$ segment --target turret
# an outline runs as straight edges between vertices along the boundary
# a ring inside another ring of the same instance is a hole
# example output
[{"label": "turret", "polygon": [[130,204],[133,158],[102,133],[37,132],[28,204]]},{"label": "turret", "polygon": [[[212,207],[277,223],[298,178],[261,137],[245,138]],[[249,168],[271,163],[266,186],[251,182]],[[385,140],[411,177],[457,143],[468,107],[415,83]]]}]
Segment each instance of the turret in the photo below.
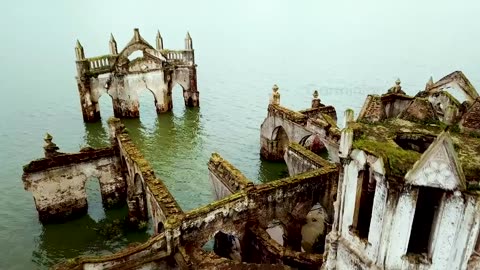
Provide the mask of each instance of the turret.
[{"label": "turret", "polygon": [[117,48],[117,44],[114,38],[113,34],[111,34],[110,41],[109,40],[110,53],[113,55],[117,55],[118,53]]},{"label": "turret", "polygon": [[84,50],[83,48],[78,39],[77,42],[75,49],[76,57],[76,58],[78,61],[86,59],[85,58]]},{"label": "turret", "polygon": [[157,31],[156,42],[156,47],[158,51],[163,50],[163,40],[159,31]]},{"label": "turret", "polygon": [[188,50],[193,50],[192,40],[190,35],[188,31],[187,34],[187,35],[185,39],[185,49]]}]

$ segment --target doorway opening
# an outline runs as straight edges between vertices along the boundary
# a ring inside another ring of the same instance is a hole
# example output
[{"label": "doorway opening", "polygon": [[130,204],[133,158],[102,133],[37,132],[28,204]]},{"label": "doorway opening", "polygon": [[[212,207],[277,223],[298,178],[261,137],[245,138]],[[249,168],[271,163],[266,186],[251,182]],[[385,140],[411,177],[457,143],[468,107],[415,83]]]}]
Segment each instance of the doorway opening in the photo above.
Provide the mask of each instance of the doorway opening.
[{"label": "doorway opening", "polygon": [[102,201],[100,185],[99,179],[96,177],[91,177],[86,180],[85,186],[85,190],[87,199],[88,209],[88,215],[94,220],[98,222],[106,217],[106,216]]}]

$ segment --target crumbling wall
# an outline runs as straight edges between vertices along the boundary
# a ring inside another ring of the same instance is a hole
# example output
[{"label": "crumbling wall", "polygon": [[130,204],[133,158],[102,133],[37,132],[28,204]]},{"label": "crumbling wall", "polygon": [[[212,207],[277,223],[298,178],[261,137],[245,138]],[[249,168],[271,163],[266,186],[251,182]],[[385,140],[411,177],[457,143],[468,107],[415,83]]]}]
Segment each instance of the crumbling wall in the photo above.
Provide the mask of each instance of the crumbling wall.
[{"label": "crumbling wall", "polygon": [[99,180],[103,204],[107,207],[114,205],[123,201],[125,197],[125,181],[120,173],[120,166],[119,159],[115,156],[113,148],[105,148],[96,150],[91,149],[81,152],[73,154],[62,154],[33,161],[24,167],[24,173],[22,177],[24,184],[26,190],[32,192],[39,217],[42,222],[59,221],[86,213],[88,208],[85,186],[87,179],[91,177],[97,177]]},{"label": "crumbling wall", "polygon": [[132,219],[146,220],[149,216],[145,215],[148,211],[154,223],[155,228],[155,232],[159,232],[159,229],[163,229],[165,221],[169,218],[181,215],[183,212],[175,199],[161,179],[157,178],[149,162],[143,156],[139,150],[132,141],[119,119],[115,118],[110,118],[109,123],[111,136],[115,145],[118,145],[120,158],[124,162],[127,167],[126,177],[127,189],[127,201],[129,208],[129,214]]},{"label": "crumbling wall", "polygon": [[386,118],[392,118],[396,117],[402,113],[410,104],[413,98],[412,97],[401,94],[396,93],[392,93],[390,94],[386,94],[381,96],[381,99],[383,106]]},{"label": "crumbling wall", "polygon": [[77,270],[86,269],[92,270],[113,269],[178,269],[178,265],[175,265],[175,260],[171,257],[170,248],[165,234],[160,234],[151,238],[146,242],[135,246],[124,249],[117,253],[100,257],[80,257],[69,260],[61,264],[56,265],[53,269],[60,270],[73,269]]},{"label": "crumbling wall", "polygon": [[245,256],[246,261],[250,263],[281,264],[289,265],[290,266],[301,269],[319,269],[323,262],[323,254],[314,254],[296,251],[282,246],[272,239],[265,230],[257,226],[253,226],[246,229],[246,231],[248,241]]},{"label": "crumbling wall", "polygon": [[183,223],[181,236],[184,242],[196,243],[201,246],[214,236],[217,231],[223,231],[234,235],[243,240],[243,232],[247,221],[254,219],[265,229],[273,219],[284,220],[286,224],[295,208],[302,204],[306,214],[317,201],[326,206],[327,211],[333,216],[333,203],[336,192],[336,182],[338,174],[337,168],[324,168],[314,171],[252,187],[247,191],[243,190],[206,206],[185,213],[185,219]]},{"label": "crumbling wall", "polygon": [[213,153],[208,163],[209,176],[212,186],[214,194],[215,200],[221,199],[236,192],[240,191],[248,187],[253,186],[253,183],[246,178],[242,173],[231,164],[216,153]]},{"label": "crumbling wall", "polygon": [[325,160],[311,151],[307,149],[296,143],[290,143],[290,144],[285,154],[284,158],[288,167],[289,175],[293,176],[302,173],[317,169],[324,167],[333,167],[336,165]]},{"label": "crumbling wall", "polygon": [[270,104],[268,108],[268,116],[261,125],[260,138],[261,149],[260,153],[263,158],[269,160],[283,160],[284,153],[288,144],[279,146],[276,129],[280,127],[284,130],[288,138],[288,142],[300,142],[303,138],[312,134],[313,133],[305,129],[308,117],[298,112],[287,109],[278,105]]}]

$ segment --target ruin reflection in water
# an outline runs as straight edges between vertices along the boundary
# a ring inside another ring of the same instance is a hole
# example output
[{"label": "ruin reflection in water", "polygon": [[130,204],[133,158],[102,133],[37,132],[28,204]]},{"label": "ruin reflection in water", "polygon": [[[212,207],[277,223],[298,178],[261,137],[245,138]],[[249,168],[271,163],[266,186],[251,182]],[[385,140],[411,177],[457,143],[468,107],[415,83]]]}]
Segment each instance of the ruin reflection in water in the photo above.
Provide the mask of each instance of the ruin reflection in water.
[{"label": "ruin reflection in water", "polygon": [[[149,161],[158,177],[164,181],[183,209],[189,210],[213,201],[208,176],[207,162],[212,152],[217,151],[229,154],[235,153],[235,145],[231,142],[220,142],[219,145],[207,137],[212,135],[206,131],[205,126],[209,120],[204,118],[200,108],[186,108],[178,106],[174,111],[156,116],[155,109],[149,108],[151,101],[149,96],[141,102],[141,119],[126,119],[122,120],[135,143]],[[122,220],[127,214],[126,207],[108,210],[103,213],[99,190],[95,190],[98,196],[93,203],[89,201],[89,214],[75,220],[61,224],[53,224],[44,226],[42,232],[36,239],[37,244],[32,256],[32,261],[40,267],[45,268],[65,259],[83,255],[97,255],[104,254],[118,250],[132,242],[145,242],[152,232],[137,232],[126,230],[121,231],[118,237],[111,236],[116,232],[107,231],[112,227],[116,220]],[[102,121],[94,123],[85,123],[84,146],[97,147],[109,146],[108,129],[106,121],[111,115],[108,111],[102,114]],[[253,171],[249,173],[257,176],[253,181],[257,182],[269,181],[287,176],[286,164],[262,161],[257,158],[258,166],[258,172]],[[101,106],[109,106],[109,101],[105,99]]]}]

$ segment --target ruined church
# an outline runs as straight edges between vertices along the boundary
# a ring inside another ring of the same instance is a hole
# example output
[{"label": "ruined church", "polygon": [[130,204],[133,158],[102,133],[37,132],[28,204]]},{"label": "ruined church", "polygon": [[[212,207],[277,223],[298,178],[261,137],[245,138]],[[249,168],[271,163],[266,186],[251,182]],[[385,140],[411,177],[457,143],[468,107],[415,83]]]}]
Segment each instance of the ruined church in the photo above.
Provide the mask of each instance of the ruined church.
[{"label": "ruined church", "polygon": [[[207,165],[212,186],[213,203],[185,212],[132,141],[119,118],[139,116],[136,90],[141,86],[154,92],[158,114],[171,109],[171,88],[174,83],[182,85],[186,106],[198,106],[199,98],[191,37],[187,34],[185,51],[164,50],[161,35],[157,34],[157,49],[152,48],[135,29],[132,41],[118,54],[115,40],[111,39],[111,54],[100,58],[85,58],[81,45],[77,44],[77,75],[82,111],[85,121],[96,121],[100,118],[99,96],[106,93],[112,97],[116,117],[109,120],[111,146],[101,149],[85,148],[76,153],[62,153],[50,134],[45,137],[45,156],[24,166],[23,182],[26,190],[31,191],[41,222],[46,223],[69,219],[86,213],[88,203],[84,184],[91,175],[99,179],[103,203],[106,208],[127,203],[129,222],[149,221],[155,234],[147,241],[106,256],[73,258],[58,265],[57,269],[480,269],[480,188],[479,183],[480,161],[480,97],[463,72],[456,71],[435,82],[431,78],[423,90],[412,96],[407,95],[398,79],[383,95],[369,95],[357,117],[352,110],[345,111],[342,125],[338,125],[335,107],[321,103],[321,91],[315,91],[308,109],[297,111],[281,106],[281,91],[275,84],[268,106],[267,115],[260,128],[260,156],[267,160],[286,162],[290,176],[267,183],[255,184],[218,153],[213,153]],[[142,51],[143,58],[133,61],[127,59],[133,51]],[[213,239],[216,243],[213,252],[203,249],[204,244]]]}]

